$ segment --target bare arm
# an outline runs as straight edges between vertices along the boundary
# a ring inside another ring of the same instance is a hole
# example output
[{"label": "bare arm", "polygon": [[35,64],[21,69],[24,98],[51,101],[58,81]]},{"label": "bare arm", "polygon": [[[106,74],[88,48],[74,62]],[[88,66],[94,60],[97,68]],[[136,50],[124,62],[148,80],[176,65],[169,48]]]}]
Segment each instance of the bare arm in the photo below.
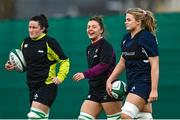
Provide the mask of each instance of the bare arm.
[{"label": "bare arm", "polygon": [[158,96],[158,88],[159,74],[159,57],[157,56],[155,57],[149,57],[149,59],[151,67],[151,83],[152,81],[151,86],[151,91],[149,97],[149,102],[151,102],[157,100]]},{"label": "bare arm", "polygon": [[121,55],[119,62],[116,66],[112,73],[108,79],[106,85],[106,89],[109,95],[111,96],[112,84],[111,84],[114,80],[118,78],[121,73],[125,70],[125,60]]}]

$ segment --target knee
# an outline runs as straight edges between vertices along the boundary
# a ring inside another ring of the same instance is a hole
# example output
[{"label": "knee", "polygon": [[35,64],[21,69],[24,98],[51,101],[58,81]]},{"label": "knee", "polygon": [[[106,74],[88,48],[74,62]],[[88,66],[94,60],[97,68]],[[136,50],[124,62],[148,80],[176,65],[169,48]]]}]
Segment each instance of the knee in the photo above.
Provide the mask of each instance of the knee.
[{"label": "knee", "polygon": [[125,102],[124,106],[122,107],[122,111],[121,118],[123,119],[127,119],[136,118],[136,117],[139,112],[139,110],[137,106],[129,102]]},{"label": "knee", "polygon": [[132,116],[128,115],[124,113],[121,114],[121,119],[132,119]]},{"label": "knee", "polygon": [[32,107],[30,111],[27,115],[29,120],[37,119],[41,119],[42,120],[43,119],[44,120],[48,119],[48,114],[47,114],[41,110],[36,108],[34,108]]},{"label": "knee", "polygon": [[82,112],[80,112],[80,116],[79,114],[78,120],[94,120],[95,119],[92,115]]},{"label": "knee", "polygon": [[149,120],[153,119],[152,114],[148,112],[141,112],[137,114],[137,119],[144,119]]}]

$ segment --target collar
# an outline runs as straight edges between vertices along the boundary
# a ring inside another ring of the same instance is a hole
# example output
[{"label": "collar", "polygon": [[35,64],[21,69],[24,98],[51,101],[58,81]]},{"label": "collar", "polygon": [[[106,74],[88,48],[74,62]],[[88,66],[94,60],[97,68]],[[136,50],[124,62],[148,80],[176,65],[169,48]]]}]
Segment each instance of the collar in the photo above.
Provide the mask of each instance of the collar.
[{"label": "collar", "polygon": [[36,38],[35,39],[31,39],[35,41],[42,39],[40,38],[42,38],[47,34],[44,33],[42,34]]}]

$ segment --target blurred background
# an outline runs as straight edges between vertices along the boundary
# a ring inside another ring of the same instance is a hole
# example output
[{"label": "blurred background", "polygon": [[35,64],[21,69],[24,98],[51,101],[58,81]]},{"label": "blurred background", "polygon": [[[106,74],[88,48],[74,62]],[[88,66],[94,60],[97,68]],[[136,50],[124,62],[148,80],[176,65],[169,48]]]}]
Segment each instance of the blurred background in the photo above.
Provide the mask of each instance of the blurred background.
[{"label": "blurred background", "polygon": [[124,14],[124,13],[127,9],[128,8],[134,7],[138,7],[151,10],[152,12],[156,12],[160,13],[165,12],[176,12],[180,11],[180,1],[178,0],[126,0],[42,0],[0,0],[0,18],[3,19],[25,19],[30,17],[28,16],[33,16],[33,15],[41,13],[45,13],[48,17],[53,18],[57,18],[67,16],[71,17],[82,16],[93,15],[97,14],[110,15]]},{"label": "blurred background", "polygon": [[[159,98],[157,102],[153,103],[153,115],[155,119],[176,119],[180,118],[180,96],[179,92],[180,84],[180,69],[179,71],[180,63],[180,33],[178,29],[180,26],[180,0],[0,0],[0,56],[0,97],[0,119],[26,119],[27,114],[29,111],[28,91],[27,90],[25,74],[14,72],[16,71],[9,72],[4,69],[4,65],[8,59],[8,56],[11,49],[15,48],[19,48],[25,36],[28,36],[28,21],[32,16],[44,13],[49,19],[49,35],[54,37],[58,40],[64,51],[71,60],[71,69],[67,78],[63,84],[59,85],[59,92],[56,100],[51,109],[50,118],[53,119],[57,118],[62,119],[77,119],[81,105],[86,96],[88,89],[87,80],[83,80],[77,83],[72,81],[71,77],[77,72],[85,70],[87,67],[85,52],[86,46],[91,43],[86,34],[86,27],[89,17],[96,15],[103,15],[106,28],[106,38],[113,46],[116,52],[118,62],[121,53],[120,48],[120,43],[123,36],[126,32],[124,24],[125,12],[128,8],[138,7],[150,10],[154,12],[158,25],[157,36],[159,45],[160,57],[160,70],[159,93]],[[99,118],[103,119],[107,118],[103,112],[102,113]],[[126,81],[124,73],[120,78],[121,80]]]}]

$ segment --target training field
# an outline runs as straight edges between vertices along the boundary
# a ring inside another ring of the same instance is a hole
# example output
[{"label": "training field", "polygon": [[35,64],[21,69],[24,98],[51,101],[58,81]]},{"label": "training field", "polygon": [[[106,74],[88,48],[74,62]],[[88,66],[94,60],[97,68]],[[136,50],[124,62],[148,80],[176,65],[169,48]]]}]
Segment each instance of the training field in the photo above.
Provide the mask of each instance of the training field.
[{"label": "training field", "polygon": [[[72,81],[72,76],[75,72],[84,70],[87,66],[86,64],[85,51],[86,47],[90,42],[86,34],[86,27],[87,21],[89,17],[77,17],[75,18],[49,19],[49,35],[51,35],[58,39],[61,45],[65,52],[71,60],[71,69],[69,74],[67,78],[62,85],[59,86],[59,92],[56,100],[52,107],[51,111],[50,118],[54,119],[57,118],[61,119],[65,118],[72,119],[76,119],[79,114],[81,104],[86,96],[88,88],[86,79],[77,83]],[[160,57],[160,70],[159,93],[159,97],[158,101],[153,104],[153,112],[154,118],[160,119],[180,118],[180,97],[179,93],[180,83],[180,37],[179,30],[180,23],[179,21],[180,17],[180,13],[172,13],[168,14],[156,14],[158,26],[157,36],[158,40]],[[0,43],[0,67],[1,65],[0,74],[0,78],[1,82],[0,87],[0,119],[9,119],[14,118],[18,119],[20,118],[25,119],[26,115],[29,111],[28,100],[28,92],[25,79],[26,79],[25,74],[21,73],[13,72],[9,72],[5,71],[4,66],[5,63],[8,58],[9,51],[14,48],[19,48],[22,41],[28,34],[27,28],[28,20],[0,20],[0,34],[1,38]],[[104,20],[106,25],[107,32],[106,36],[109,42],[111,42],[115,50],[118,60],[121,53],[120,48],[120,42],[125,32],[124,20],[124,16],[120,16],[105,16]],[[99,118],[106,118],[103,113]],[[120,79],[125,80],[124,74]]]}]

